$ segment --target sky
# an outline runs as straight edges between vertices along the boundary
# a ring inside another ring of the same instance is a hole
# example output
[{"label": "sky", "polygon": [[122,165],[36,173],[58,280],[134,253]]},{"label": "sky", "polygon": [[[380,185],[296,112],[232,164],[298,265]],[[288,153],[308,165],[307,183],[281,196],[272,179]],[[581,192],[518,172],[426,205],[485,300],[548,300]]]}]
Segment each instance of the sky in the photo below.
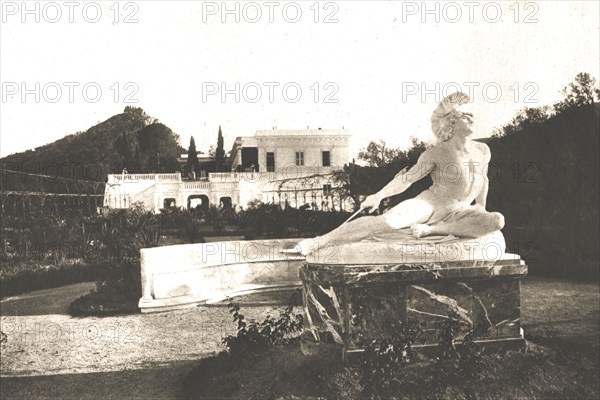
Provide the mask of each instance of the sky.
[{"label": "sky", "polygon": [[0,119],[0,157],[31,149],[88,128],[121,112],[127,104],[141,108],[177,133],[186,149],[192,134],[201,152],[216,144],[219,124],[228,150],[235,139],[264,129],[345,128],[351,135],[351,158],[371,140],[384,140],[390,147],[407,147],[412,136],[433,143],[429,117],[442,96],[460,90],[470,95],[475,118],[474,137],[488,137],[494,129],[508,122],[521,108],[552,104],[563,97],[560,92],[581,71],[600,77],[600,5],[597,1],[395,2],[390,1],[284,2],[120,1],[73,2],[1,1],[0,80],[2,84]]}]

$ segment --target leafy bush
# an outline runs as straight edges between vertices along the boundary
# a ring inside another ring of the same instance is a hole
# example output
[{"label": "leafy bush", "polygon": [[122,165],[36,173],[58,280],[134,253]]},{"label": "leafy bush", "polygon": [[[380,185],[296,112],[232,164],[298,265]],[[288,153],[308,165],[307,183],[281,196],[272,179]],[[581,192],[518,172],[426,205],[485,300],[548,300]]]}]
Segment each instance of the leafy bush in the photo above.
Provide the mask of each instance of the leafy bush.
[{"label": "leafy bush", "polygon": [[251,239],[259,237],[278,238],[309,236],[321,235],[332,230],[338,226],[349,217],[350,213],[344,212],[330,212],[302,209],[298,209],[290,207],[282,208],[280,205],[264,203],[256,201],[249,204],[247,209],[240,211],[239,216],[239,226],[244,232],[246,238]]},{"label": "leafy bush", "polygon": [[139,260],[124,260],[119,263],[110,264],[104,273],[105,278],[98,281],[94,290],[90,293],[80,297],[72,302],[69,308],[69,313],[74,316],[99,315],[109,315],[123,313],[138,312],[137,304],[141,295],[141,274]]},{"label": "leafy bush", "polygon": [[442,325],[442,331],[441,340],[438,346],[437,362],[434,370],[433,381],[439,387],[446,387],[450,384],[458,381],[466,383],[465,390],[468,399],[473,392],[471,386],[477,376],[483,360],[480,346],[474,342],[472,329],[462,339],[461,345],[457,347],[455,344],[455,339],[459,331],[460,322],[457,314],[452,311]]},{"label": "leafy bush", "polygon": [[15,266],[8,265],[3,265],[0,271],[0,297],[12,296],[31,291],[57,287],[76,283],[93,281],[105,276],[107,268],[105,263],[86,263],[81,260],[65,260],[54,265],[42,263],[21,263]]},{"label": "leafy bush", "polygon": [[[411,373],[407,372],[406,367],[417,359],[417,354],[412,347],[419,335],[418,330],[408,330],[397,337],[374,340],[366,345],[359,371],[360,375],[360,382],[363,387],[363,396],[370,398],[399,398],[405,389],[411,393],[415,388],[411,387],[411,379],[406,379]],[[450,313],[441,327],[441,335],[433,365],[431,366],[432,374],[428,379],[436,388],[445,388],[457,382],[467,382],[466,389],[467,398],[469,394],[468,382],[474,382],[480,369],[483,360],[480,347],[473,339],[473,331],[469,332],[462,340],[461,344],[457,346],[455,340],[459,332],[460,323],[457,313]],[[426,363],[431,365],[430,357]]]},{"label": "leafy bush", "polygon": [[130,210],[117,212],[106,217],[96,217],[92,224],[96,233],[95,238],[96,256],[106,264],[106,272],[102,279],[97,282],[96,290],[75,300],[69,310],[75,315],[103,313],[106,309],[110,313],[137,310],[137,302],[141,296],[141,272],[139,254],[141,248],[153,247],[157,246],[161,231],[160,217],[144,210],[138,203]]},{"label": "leafy bush", "polygon": [[390,339],[385,339],[373,340],[365,347],[361,367],[362,374],[360,379],[365,396],[372,398],[390,398],[393,394],[398,392],[399,375],[403,367],[410,362],[414,355],[413,351],[411,347],[417,336],[409,334]]},{"label": "leafy bush", "polygon": [[233,303],[229,303],[229,310],[237,324],[237,335],[229,335],[222,340],[232,356],[237,356],[241,357],[262,354],[271,349],[275,345],[287,341],[292,334],[302,331],[303,327],[303,316],[299,314],[292,316],[293,306],[287,306],[280,314],[278,319],[268,316],[260,323],[253,320],[246,322],[244,315],[240,313],[240,307]]}]

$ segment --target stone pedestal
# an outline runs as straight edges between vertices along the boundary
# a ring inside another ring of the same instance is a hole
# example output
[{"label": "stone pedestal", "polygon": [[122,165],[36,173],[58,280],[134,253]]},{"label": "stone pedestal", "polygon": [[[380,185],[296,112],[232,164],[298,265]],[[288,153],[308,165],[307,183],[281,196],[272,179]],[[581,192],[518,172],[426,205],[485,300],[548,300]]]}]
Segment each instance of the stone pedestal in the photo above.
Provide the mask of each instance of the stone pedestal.
[{"label": "stone pedestal", "polygon": [[[491,351],[501,348],[518,348],[524,344],[523,332],[520,326],[520,281],[527,273],[527,267],[518,255],[505,253],[493,260],[479,259],[444,261],[386,263],[376,264],[366,261],[362,263],[349,263],[342,251],[336,263],[315,262],[309,259],[299,271],[302,281],[307,332],[303,336],[302,348],[305,354],[318,354],[320,346],[325,354],[337,348],[346,361],[362,352],[365,345],[375,339],[390,338],[405,334],[408,330],[417,331],[417,340],[412,347],[434,349],[441,340],[442,329],[451,314],[459,320],[459,331],[455,339],[458,343],[471,330],[475,340]],[[378,259],[363,253],[363,260]],[[377,252],[377,246],[372,244],[371,252]],[[391,259],[394,254],[387,254],[384,258]]]}]

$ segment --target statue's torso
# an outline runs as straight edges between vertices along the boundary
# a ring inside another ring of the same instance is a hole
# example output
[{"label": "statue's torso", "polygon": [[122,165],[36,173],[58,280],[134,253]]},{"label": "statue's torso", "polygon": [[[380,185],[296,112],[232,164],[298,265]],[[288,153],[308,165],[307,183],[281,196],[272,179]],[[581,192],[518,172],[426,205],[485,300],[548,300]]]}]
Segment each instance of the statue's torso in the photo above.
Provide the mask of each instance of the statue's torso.
[{"label": "statue's torso", "polygon": [[489,160],[483,144],[470,142],[465,151],[457,152],[452,149],[439,148],[432,161],[436,164],[431,172],[433,183],[431,187],[422,193],[418,197],[427,201],[433,206],[436,219],[448,213],[470,205],[480,193],[484,186],[488,164]]}]

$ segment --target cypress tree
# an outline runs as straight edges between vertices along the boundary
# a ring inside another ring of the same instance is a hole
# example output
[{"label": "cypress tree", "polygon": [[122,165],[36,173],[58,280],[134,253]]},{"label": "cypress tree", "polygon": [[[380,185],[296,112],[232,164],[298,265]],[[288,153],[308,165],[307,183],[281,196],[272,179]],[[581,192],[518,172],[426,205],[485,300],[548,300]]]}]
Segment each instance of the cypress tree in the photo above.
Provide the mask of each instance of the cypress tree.
[{"label": "cypress tree", "polygon": [[194,171],[197,178],[200,174],[200,164],[197,156],[197,152],[194,137],[192,136],[190,140],[190,145],[189,145],[187,162],[186,169],[186,173],[191,173],[191,171]]},{"label": "cypress tree", "polygon": [[215,153],[215,162],[217,171],[223,171],[225,168],[224,164],[225,160],[225,156],[223,140],[221,126],[219,126],[218,136],[217,143],[217,147]]}]

